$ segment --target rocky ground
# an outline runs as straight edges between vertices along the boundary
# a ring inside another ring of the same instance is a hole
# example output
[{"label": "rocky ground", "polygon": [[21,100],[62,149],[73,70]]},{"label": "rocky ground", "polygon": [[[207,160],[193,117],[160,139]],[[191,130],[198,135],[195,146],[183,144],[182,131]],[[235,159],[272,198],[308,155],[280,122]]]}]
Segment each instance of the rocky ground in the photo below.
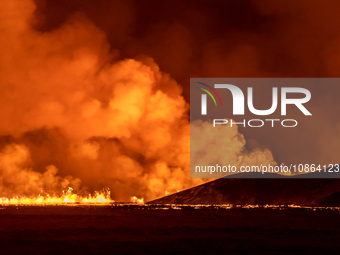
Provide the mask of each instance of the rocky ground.
[{"label": "rocky ground", "polygon": [[185,208],[181,210],[154,208],[147,206],[18,206],[2,206],[0,210],[0,254],[240,254],[326,254],[340,251],[340,212],[331,210],[289,209],[215,209],[211,208],[203,209]]}]

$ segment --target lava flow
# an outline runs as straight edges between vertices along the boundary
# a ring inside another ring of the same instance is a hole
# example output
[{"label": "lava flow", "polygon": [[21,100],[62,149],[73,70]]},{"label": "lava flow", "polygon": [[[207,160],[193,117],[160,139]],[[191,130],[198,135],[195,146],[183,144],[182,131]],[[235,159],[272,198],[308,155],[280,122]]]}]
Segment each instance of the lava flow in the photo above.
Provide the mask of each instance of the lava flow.
[{"label": "lava flow", "polygon": [[93,196],[91,195],[85,196],[78,195],[73,193],[73,189],[69,187],[67,191],[63,191],[63,194],[60,196],[52,195],[54,196],[48,195],[44,195],[46,196],[39,195],[35,197],[16,197],[10,198],[0,197],[0,205],[48,205],[69,204],[109,204],[115,202],[110,197],[110,190],[105,188],[102,192],[95,191]]}]

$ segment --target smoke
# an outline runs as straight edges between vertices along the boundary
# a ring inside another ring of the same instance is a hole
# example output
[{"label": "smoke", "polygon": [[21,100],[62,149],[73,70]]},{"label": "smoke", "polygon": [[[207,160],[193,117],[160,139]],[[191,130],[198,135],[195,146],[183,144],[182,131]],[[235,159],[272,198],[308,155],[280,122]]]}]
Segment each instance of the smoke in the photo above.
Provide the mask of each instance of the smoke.
[{"label": "smoke", "polygon": [[2,136],[1,145],[3,149],[0,158],[1,196],[34,195],[44,192],[58,192],[70,185],[76,190],[86,187],[91,190],[100,189],[107,186],[111,188],[113,198],[123,200],[135,195],[147,198],[163,195],[166,190],[175,191],[192,185],[196,182],[189,179],[185,171],[189,163],[188,156],[189,134],[187,112],[189,107],[181,95],[181,88],[169,75],[162,73],[152,59],[145,57],[140,57],[144,62],[131,59],[113,62],[115,51],[111,51],[104,33],[82,15],[75,15],[59,28],[49,32],[40,32],[34,29],[31,24],[35,7],[32,1],[1,1],[1,20],[0,27],[3,35],[0,43],[2,56],[0,79],[1,89],[0,102],[0,115],[2,120],[0,130]]},{"label": "smoke", "polygon": [[30,159],[29,151],[24,145],[8,145],[0,155],[1,175],[1,181],[0,192],[2,196],[23,195],[42,194],[46,193],[50,194],[54,194],[54,192],[59,192],[70,186],[72,186],[77,189],[79,188],[80,180],[67,176],[63,178],[56,175],[58,171],[55,166],[51,165],[46,167],[46,171],[42,173],[37,172],[25,167],[25,166]]},{"label": "smoke", "polygon": [[[292,5],[284,1],[263,3],[231,1],[227,3],[210,4],[197,2],[196,6],[182,1],[173,1],[163,4],[135,1],[97,1],[94,9],[94,1],[59,1],[1,0],[0,19],[0,52],[2,57],[0,63],[0,147],[1,151],[0,182],[0,196],[35,195],[42,191],[56,193],[70,185],[76,190],[86,190],[91,191],[109,187],[114,200],[127,200],[132,196],[142,197],[146,200],[199,184],[205,180],[189,179],[189,153],[188,90],[188,77],[235,77],[316,76],[337,75],[339,29],[336,22],[331,19],[339,8],[335,1],[329,1],[331,7],[322,7],[323,15],[317,12],[320,7],[313,4],[307,5],[301,0]],[[268,150],[256,148],[261,144],[252,140],[253,148],[247,150],[245,140],[252,137],[251,133],[240,134],[236,129],[225,135],[229,145],[223,151],[215,152],[221,157],[239,162],[273,162],[273,156]],[[314,128],[310,133],[294,135],[302,142],[293,147],[286,145],[289,141],[267,133],[257,136],[258,140],[269,146],[275,157],[284,162],[293,150],[297,156],[302,154],[302,146],[314,146],[308,137],[318,133]],[[333,139],[332,135],[324,135],[315,139],[320,147]],[[332,97],[326,105],[318,104],[318,108],[333,104]],[[335,125],[328,133],[332,133],[339,125]],[[276,144],[269,143],[275,139]],[[306,150],[303,155],[308,158]],[[331,122],[329,117],[325,122]]]},{"label": "smoke", "polygon": [[[133,195],[149,199],[203,182],[189,178],[189,127],[187,114],[189,106],[181,95],[183,89],[169,75],[160,71],[156,63],[150,57],[140,56],[136,59],[116,60],[117,51],[111,49],[104,32],[97,28],[90,20],[79,14],[74,15],[61,26],[51,31],[40,32],[33,28],[35,4],[31,1],[16,1],[2,1],[0,28],[3,35],[1,41],[1,76],[0,114],[2,121],[0,126],[2,151],[0,159],[1,163],[1,192],[2,196],[33,195],[44,192],[57,193],[71,185],[75,190],[86,189],[92,190],[110,187],[115,200],[126,200]],[[240,147],[228,153],[239,153]]]},{"label": "smoke", "polygon": [[[215,128],[210,122],[204,122],[200,119],[195,121],[191,122],[191,134],[192,138],[191,143],[191,154],[192,152],[191,163],[195,166],[216,166],[217,164],[221,166],[235,166],[238,171],[241,166],[256,166],[262,164],[268,164],[275,165],[276,163],[271,152],[267,149],[255,148],[249,151],[245,147],[246,142],[244,136],[238,132],[238,126],[226,127],[218,124]],[[231,170],[229,173],[222,173],[222,177],[227,174],[231,174]]]}]

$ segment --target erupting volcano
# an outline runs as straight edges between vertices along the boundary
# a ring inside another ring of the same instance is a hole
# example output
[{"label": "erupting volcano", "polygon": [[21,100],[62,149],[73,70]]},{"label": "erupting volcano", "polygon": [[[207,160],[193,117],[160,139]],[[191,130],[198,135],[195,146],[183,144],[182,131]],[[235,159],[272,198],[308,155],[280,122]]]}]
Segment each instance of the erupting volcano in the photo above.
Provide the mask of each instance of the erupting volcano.
[{"label": "erupting volcano", "polygon": [[[192,179],[188,178],[189,160],[189,135],[188,104],[182,95],[183,89],[170,75],[161,71],[152,58],[140,55],[134,59],[119,59],[117,50],[111,48],[104,32],[83,15],[75,14],[57,28],[47,31],[39,30],[35,3],[31,0],[17,1],[2,1],[0,27],[3,35],[0,41],[2,59],[0,69],[1,96],[0,100],[0,197],[5,201],[15,198],[36,200],[41,196],[45,196],[44,201],[70,188],[79,196],[86,197],[90,194],[107,187],[111,190],[111,199],[118,201],[129,201],[133,195],[148,200],[203,183],[203,179]],[[246,149],[244,136],[233,127],[225,136],[224,143],[229,145],[228,154],[229,162],[237,165],[251,163],[274,163],[274,158],[269,150],[260,148]]]},{"label": "erupting volcano", "polygon": [[[258,128],[254,125],[238,125],[224,126],[233,116],[231,91],[197,80],[196,84],[204,86],[197,90],[200,120],[188,112],[194,104],[190,92],[190,79],[241,77],[260,77],[269,81],[271,77],[286,77],[278,87],[292,87],[290,83],[296,77],[339,77],[340,55],[340,5],[336,0],[319,1],[262,1],[244,0],[212,1],[62,0],[0,0],[0,253],[65,254],[103,254],[107,253],[142,254],[164,253],[175,254],[262,252],[290,253],[339,251],[340,179],[326,179],[313,173],[314,178],[302,179],[289,172],[277,179],[238,178],[230,173],[224,178],[211,179],[202,162],[208,162],[211,169],[219,169],[265,166],[302,166],[314,163],[339,170],[340,108],[337,97],[340,93],[339,78],[330,79],[327,90],[316,82],[311,82],[306,116],[288,100],[301,101],[288,96],[295,90],[285,90],[284,111],[275,110],[260,118],[255,114],[270,110],[271,99],[282,109],[283,94],[272,94],[270,90],[234,83],[242,95],[250,95],[253,111],[249,112],[249,101],[240,100],[244,115],[250,113],[258,117],[242,117],[245,123],[262,121],[267,124]],[[190,177],[190,155],[197,165],[204,175]],[[210,119],[202,113],[219,114],[220,126],[209,125]],[[273,125],[274,121],[296,120],[297,126]],[[241,92],[246,87],[250,88],[251,95]],[[193,134],[201,139],[192,141]]]}]

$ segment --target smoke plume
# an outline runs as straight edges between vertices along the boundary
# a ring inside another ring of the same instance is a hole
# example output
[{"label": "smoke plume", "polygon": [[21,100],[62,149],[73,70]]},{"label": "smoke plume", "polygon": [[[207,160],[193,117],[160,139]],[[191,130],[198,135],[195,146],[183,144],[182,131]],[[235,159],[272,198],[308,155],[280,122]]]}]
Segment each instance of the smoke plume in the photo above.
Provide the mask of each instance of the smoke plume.
[{"label": "smoke plume", "polygon": [[118,199],[126,199],[134,194],[148,198],[163,195],[165,190],[174,191],[194,184],[183,170],[188,169],[188,149],[189,139],[187,115],[188,105],[181,95],[181,87],[168,75],[161,72],[156,64],[150,59],[145,57],[144,62],[130,59],[113,62],[114,51],[111,52],[105,34],[97,28],[92,22],[80,15],[73,16],[62,26],[50,32],[39,32],[33,29],[32,23],[35,6],[32,1],[1,1],[1,57],[1,124],[0,131],[2,135],[0,161],[1,192],[2,196],[33,195],[43,192],[57,192],[71,185],[76,191],[82,185],[92,190],[107,186],[112,189],[112,196]]},{"label": "smoke plume", "polygon": [[[115,200],[127,200],[132,196],[143,197],[147,200],[204,182],[189,178],[189,166],[188,77],[238,77],[337,76],[339,28],[330,18],[339,7],[336,1],[328,1],[332,7],[322,7],[325,15],[320,16],[318,11],[321,7],[314,4],[306,6],[303,0],[289,4],[284,1],[262,3],[231,1],[222,6],[198,2],[196,6],[177,1],[170,1],[164,6],[159,3],[132,1],[98,1],[93,9],[94,1],[64,1],[0,0],[0,37],[0,120],[0,196],[35,195],[42,192],[57,193],[71,185],[75,191],[91,191],[109,187]],[[273,162],[273,157],[269,150],[256,148],[261,144],[253,141],[254,146],[247,147],[246,139],[251,138],[251,134],[241,135],[236,129],[225,135],[229,145],[225,150],[217,152],[222,158],[235,160],[243,157],[243,162]],[[291,153],[287,152],[288,140],[276,137],[277,142],[269,146],[275,156],[284,162]],[[293,148],[307,158],[309,153],[301,151],[301,146],[308,147],[314,146],[308,137],[318,132],[314,129],[303,136],[295,135],[301,142]],[[319,147],[333,140],[333,136],[324,134],[314,140]],[[275,138],[264,132],[257,139],[267,145]],[[326,106],[332,104],[335,112],[339,107],[332,103],[335,98],[329,98]],[[330,128],[330,134],[337,129],[336,125]],[[325,118],[326,123],[331,122],[331,118]]]}]

